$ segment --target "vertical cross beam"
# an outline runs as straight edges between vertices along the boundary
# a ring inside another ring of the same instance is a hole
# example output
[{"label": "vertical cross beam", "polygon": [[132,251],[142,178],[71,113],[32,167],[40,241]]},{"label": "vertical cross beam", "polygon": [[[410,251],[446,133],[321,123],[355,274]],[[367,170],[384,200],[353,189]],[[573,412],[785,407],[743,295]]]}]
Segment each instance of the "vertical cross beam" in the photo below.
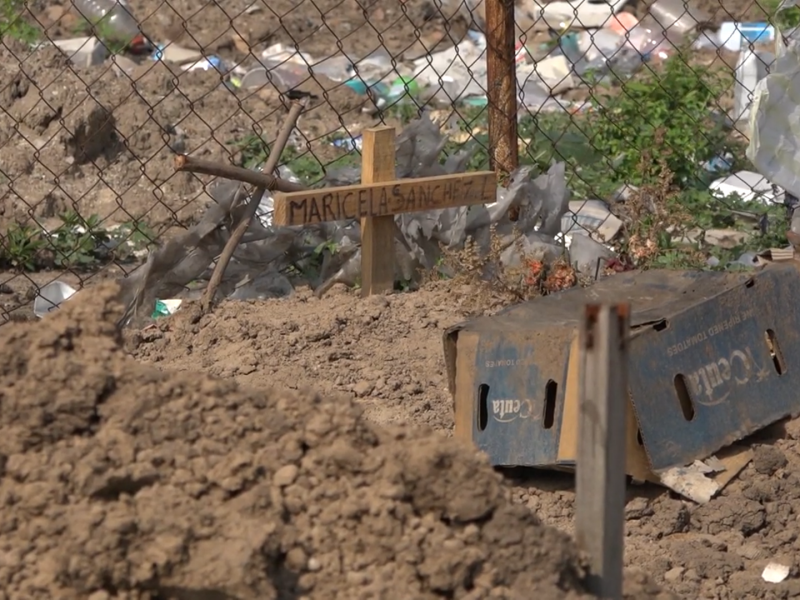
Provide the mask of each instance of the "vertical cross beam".
[{"label": "vertical cross beam", "polygon": [[[395,260],[394,242],[395,228],[394,215],[361,217],[361,226],[362,296],[381,294],[392,290],[394,286],[394,268]],[[392,181],[396,178],[395,163],[395,128],[383,126],[364,130],[362,138],[362,185]]]},{"label": "vertical cross beam", "polygon": [[590,592],[601,598],[615,600],[622,598],[622,583],[624,544],[625,468],[625,436],[628,363],[629,307],[626,303],[614,306],[604,305],[587,305],[581,320],[579,347],[582,354],[579,411],[579,433],[576,484],[576,540],[578,545],[589,557],[591,572],[586,584]]},{"label": "vertical cross beam", "polygon": [[362,139],[362,182],[356,185],[322,188],[293,192],[276,192],[273,197],[274,207],[272,222],[277,227],[300,226],[335,221],[358,219],[361,224],[361,276],[362,296],[386,293],[394,288],[395,238],[397,230],[394,220],[396,214],[420,212],[496,202],[495,173],[490,171],[461,173],[414,179],[395,179],[395,133],[392,127],[379,127],[365,130]]},{"label": "vertical cross beam", "polygon": [[489,116],[488,131],[490,150],[490,166],[497,174],[498,180],[502,180],[518,166],[517,95],[517,83],[515,53],[515,0],[485,0],[487,53],[488,109]]}]

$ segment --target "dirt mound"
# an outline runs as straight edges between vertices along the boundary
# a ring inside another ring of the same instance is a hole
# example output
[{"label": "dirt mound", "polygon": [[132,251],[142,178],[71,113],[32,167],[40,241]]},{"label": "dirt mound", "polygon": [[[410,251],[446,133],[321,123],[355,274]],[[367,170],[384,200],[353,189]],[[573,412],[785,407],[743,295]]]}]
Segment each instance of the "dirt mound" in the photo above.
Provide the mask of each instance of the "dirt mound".
[{"label": "dirt mound", "polygon": [[7,325],[0,334],[0,504],[0,598],[299,598],[487,598],[580,598],[580,565],[568,537],[544,526],[526,508],[510,505],[500,480],[482,457],[437,434],[382,429],[367,422],[348,399],[248,391],[231,382],[155,370],[126,356],[111,324],[117,311],[111,286],[92,289],[93,302],[76,299],[40,323]]},{"label": "dirt mound", "polygon": [[[73,209],[86,219],[95,214],[113,224],[142,220],[152,227],[177,220],[188,220],[203,211],[210,200],[203,191],[210,178],[174,172],[174,154],[183,153],[218,162],[241,162],[242,142],[258,135],[271,142],[287,112],[277,92],[261,95],[228,89],[214,70],[185,72],[161,62],[145,62],[127,73],[114,68],[111,61],[93,68],[77,68],[55,47],[45,47],[33,52],[21,45],[0,44],[0,139],[0,160],[4,175],[13,185],[13,191],[0,192],[0,228],[13,219],[30,220],[31,216],[44,226],[61,224],[58,215]],[[352,118],[361,119],[365,99],[348,88],[328,81],[330,90],[312,81],[299,87],[317,93],[299,122],[300,131],[324,135],[341,128],[340,114],[351,125]]]},{"label": "dirt mound", "polygon": [[350,291],[338,286],[320,300],[305,289],[299,289],[293,299],[250,302],[224,302],[211,314],[195,319],[192,304],[182,307],[172,318],[158,321],[155,328],[133,333],[129,347],[138,359],[168,366],[171,370],[201,371],[258,388],[276,386],[292,389],[309,384],[320,394],[342,393],[353,394],[364,408],[369,420],[381,424],[424,424],[443,431],[452,428],[452,401],[446,384],[441,330],[465,318],[466,310],[460,309],[466,295],[450,286],[431,286],[412,294],[399,294],[361,299],[359,291]]}]

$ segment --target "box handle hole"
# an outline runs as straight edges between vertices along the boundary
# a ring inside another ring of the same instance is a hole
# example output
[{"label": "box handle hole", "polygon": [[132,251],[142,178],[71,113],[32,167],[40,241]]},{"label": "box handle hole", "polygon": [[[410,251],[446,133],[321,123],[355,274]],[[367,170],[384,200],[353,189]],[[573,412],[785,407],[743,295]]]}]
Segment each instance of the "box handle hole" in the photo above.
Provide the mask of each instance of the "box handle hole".
[{"label": "box handle hole", "polygon": [[695,415],[693,403],[690,396],[689,391],[685,377],[683,374],[677,374],[674,378],[674,385],[675,389],[682,413],[686,421],[692,421]]},{"label": "box handle hole", "polygon": [[783,375],[786,371],[786,366],[784,358],[776,337],[774,330],[770,329],[766,329],[766,340],[768,349],[771,356],[774,367],[778,375]]},{"label": "box handle hole", "polygon": [[483,431],[486,429],[488,422],[488,398],[490,386],[487,384],[480,384],[478,387],[478,409],[477,413],[478,421],[477,425],[479,431]]},{"label": "box handle hole", "polygon": [[545,400],[543,424],[545,429],[550,429],[554,426],[555,419],[556,403],[558,386],[556,382],[552,380],[548,380],[545,386]]}]

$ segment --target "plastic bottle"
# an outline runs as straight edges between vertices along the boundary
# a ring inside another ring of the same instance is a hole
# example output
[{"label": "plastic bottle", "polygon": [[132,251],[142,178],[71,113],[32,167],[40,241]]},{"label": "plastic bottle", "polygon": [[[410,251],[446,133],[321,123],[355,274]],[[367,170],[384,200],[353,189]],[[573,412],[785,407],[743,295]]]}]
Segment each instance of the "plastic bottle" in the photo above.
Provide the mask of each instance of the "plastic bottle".
[{"label": "plastic bottle", "polygon": [[73,0],[75,7],[80,15],[94,26],[99,37],[106,41],[111,41],[123,44],[128,47],[145,40],[138,22],[131,12],[126,0]]}]

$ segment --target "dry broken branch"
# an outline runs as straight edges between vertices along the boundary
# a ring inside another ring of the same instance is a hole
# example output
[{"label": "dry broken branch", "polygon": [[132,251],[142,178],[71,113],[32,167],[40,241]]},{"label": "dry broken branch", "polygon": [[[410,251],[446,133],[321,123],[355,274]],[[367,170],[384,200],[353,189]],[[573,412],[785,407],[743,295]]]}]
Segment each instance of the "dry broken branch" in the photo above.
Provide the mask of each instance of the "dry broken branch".
[{"label": "dry broken branch", "polygon": [[216,163],[179,154],[175,159],[174,167],[176,172],[189,172],[197,174],[202,174],[229,179],[272,190],[287,192],[303,191],[309,188],[305,186],[287,181],[274,176],[268,171],[260,172],[233,165]]},{"label": "dry broken branch", "polygon": [[[204,313],[211,309],[218,288],[221,282],[227,267],[236,249],[250,225],[264,194],[268,189],[272,190],[277,179],[270,175],[277,166],[278,162],[299,117],[306,104],[306,98],[301,98],[293,101],[285,122],[278,134],[265,165],[262,170],[262,174],[269,175],[272,181],[266,185],[258,187],[252,195],[249,203],[244,214],[236,225],[219,258],[205,292],[201,301],[201,309]],[[228,177],[235,180],[237,177]]]}]

